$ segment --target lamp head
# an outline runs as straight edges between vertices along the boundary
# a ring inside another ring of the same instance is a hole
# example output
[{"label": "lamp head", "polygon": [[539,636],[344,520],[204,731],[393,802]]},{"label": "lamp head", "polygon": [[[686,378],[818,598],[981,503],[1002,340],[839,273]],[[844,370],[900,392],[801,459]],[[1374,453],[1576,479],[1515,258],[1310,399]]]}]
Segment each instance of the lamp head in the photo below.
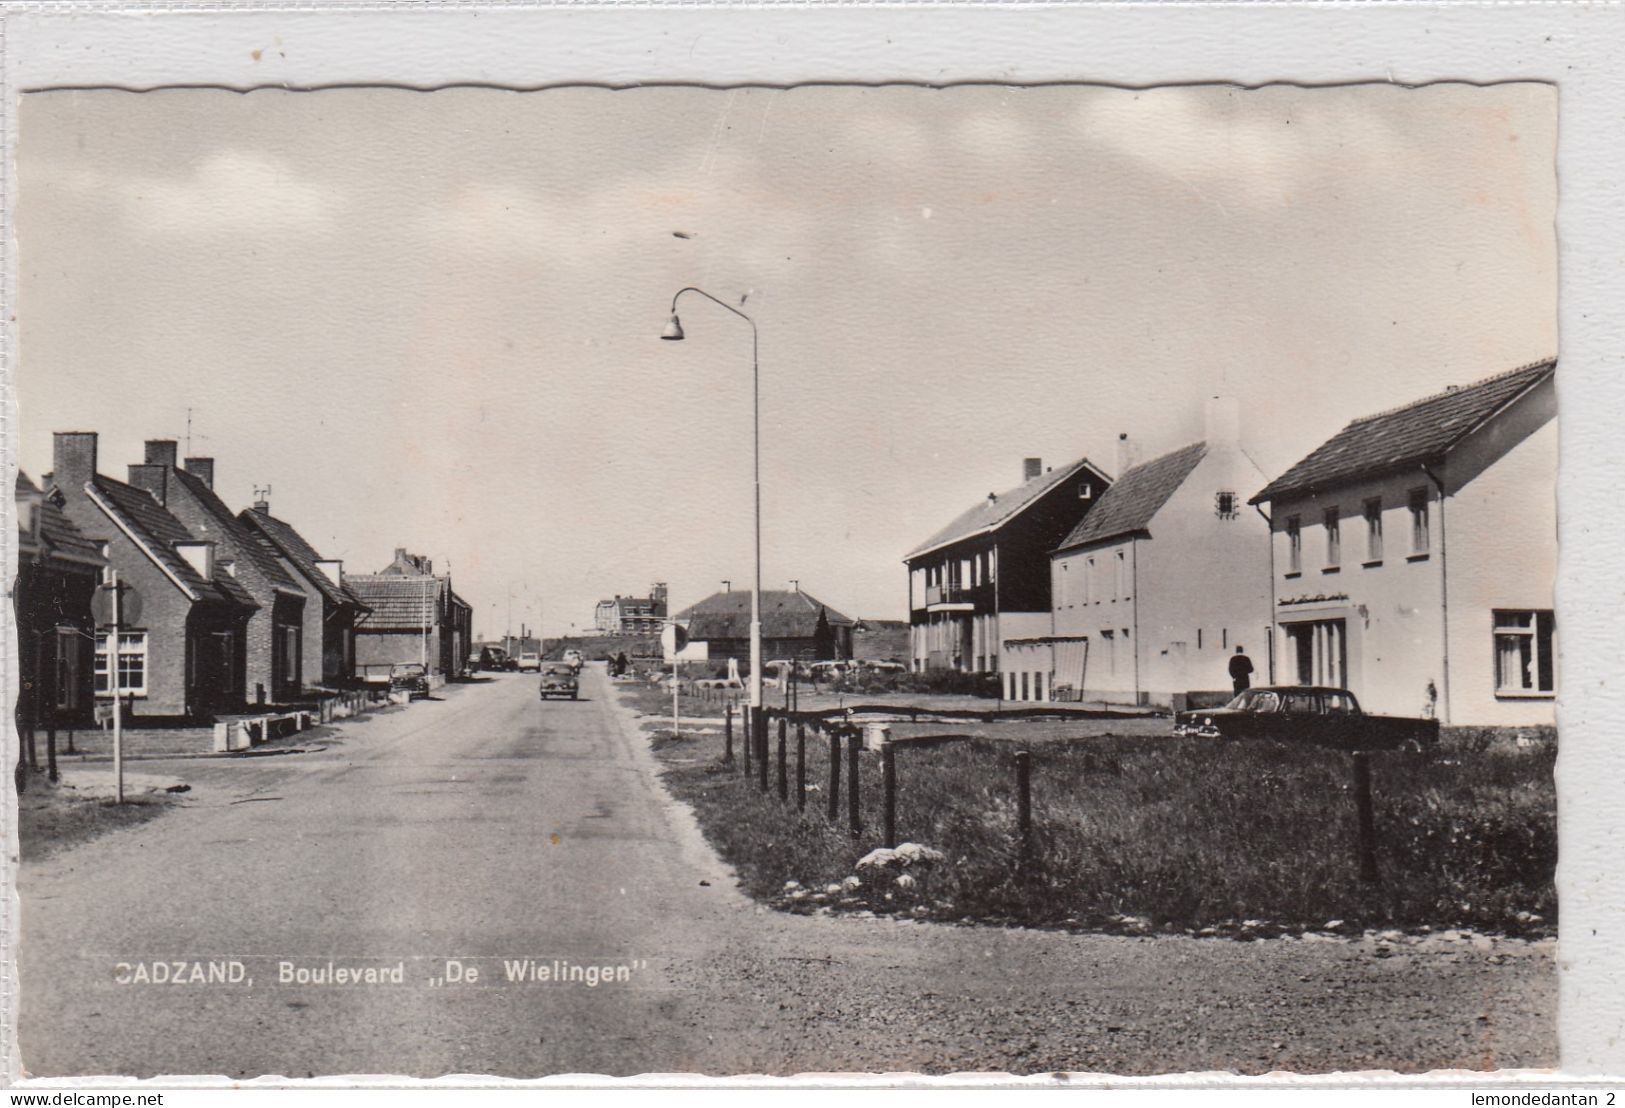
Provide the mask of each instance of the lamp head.
[{"label": "lamp head", "polygon": [[685,337],[678,315],[673,312],[668,323],[660,336],[662,340],[675,341],[682,341]]}]

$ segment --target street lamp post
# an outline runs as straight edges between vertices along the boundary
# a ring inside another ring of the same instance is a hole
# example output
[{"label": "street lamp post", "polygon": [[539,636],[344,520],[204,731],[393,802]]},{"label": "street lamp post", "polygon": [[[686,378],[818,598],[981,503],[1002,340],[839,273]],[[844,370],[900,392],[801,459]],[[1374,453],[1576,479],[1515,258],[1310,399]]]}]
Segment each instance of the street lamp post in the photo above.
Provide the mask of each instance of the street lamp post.
[{"label": "street lamp post", "polygon": [[761,509],[760,440],[759,337],[756,323],[748,314],[697,287],[690,286],[679,290],[673,297],[670,320],[660,337],[666,341],[681,341],[685,337],[677,312],[677,302],[684,293],[694,292],[749,323],[752,333],[753,466],[754,550],[754,574],[751,598],[750,649],[750,703],[754,715],[760,713],[763,702],[761,616]]}]

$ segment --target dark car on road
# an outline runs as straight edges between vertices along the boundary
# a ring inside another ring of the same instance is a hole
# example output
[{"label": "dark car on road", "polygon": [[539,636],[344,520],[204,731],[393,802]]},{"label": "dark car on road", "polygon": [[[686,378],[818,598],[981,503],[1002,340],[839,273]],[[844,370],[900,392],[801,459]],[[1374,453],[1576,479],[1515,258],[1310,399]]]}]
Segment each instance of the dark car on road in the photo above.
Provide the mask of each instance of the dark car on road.
[{"label": "dark car on road", "polygon": [[1365,714],[1354,695],[1346,689],[1314,686],[1265,686],[1245,690],[1222,707],[1178,712],[1174,730],[1180,736],[1225,739],[1261,739],[1282,742],[1297,742],[1354,750],[1420,749],[1438,741],[1439,723],[1436,719],[1408,718]]},{"label": "dark car on road", "polygon": [[577,699],[578,691],[578,681],[575,668],[567,662],[552,661],[542,663],[540,671],[540,699],[545,699],[555,696]]},{"label": "dark car on road", "polygon": [[389,681],[391,690],[408,692],[409,698],[428,697],[431,691],[429,680],[425,667],[419,663],[395,664],[391,669]]}]

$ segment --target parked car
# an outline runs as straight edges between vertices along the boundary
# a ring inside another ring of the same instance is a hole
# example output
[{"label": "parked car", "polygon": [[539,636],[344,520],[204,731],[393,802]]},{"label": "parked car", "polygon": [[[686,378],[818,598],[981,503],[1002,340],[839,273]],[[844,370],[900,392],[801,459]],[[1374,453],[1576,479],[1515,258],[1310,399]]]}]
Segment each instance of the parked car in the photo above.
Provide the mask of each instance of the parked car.
[{"label": "parked car", "polygon": [[874,659],[864,659],[855,664],[872,673],[901,673],[907,671],[907,666],[897,661]]},{"label": "parked car", "polygon": [[534,651],[522,651],[518,657],[516,665],[517,670],[523,672],[540,672],[542,665],[541,653]]},{"label": "parked car", "polygon": [[563,660],[570,665],[578,674],[584,663],[584,656],[580,650],[571,648],[563,653]]},{"label": "parked car", "polygon": [[554,696],[566,696],[573,700],[578,698],[578,682],[575,669],[567,663],[561,661],[543,663],[540,668],[540,698],[544,700]]},{"label": "parked car", "polygon": [[1346,689],[1314,686],[1264,686],[1243,691],[1224,706],[1177,713],[1174,731],[1176,735],[1220,739],[1263,739],[1282,742],[1301,742],[1353,750],[1418,749],[1438,742],[1439,720],[1365,714],[1354,695]]},{"label": "parked car", "polygon": [[429,678],[425,667],[420,663],[397,663],[391,666],[389,681],[391,691],[405,691],[411,699],[430,696]]}]

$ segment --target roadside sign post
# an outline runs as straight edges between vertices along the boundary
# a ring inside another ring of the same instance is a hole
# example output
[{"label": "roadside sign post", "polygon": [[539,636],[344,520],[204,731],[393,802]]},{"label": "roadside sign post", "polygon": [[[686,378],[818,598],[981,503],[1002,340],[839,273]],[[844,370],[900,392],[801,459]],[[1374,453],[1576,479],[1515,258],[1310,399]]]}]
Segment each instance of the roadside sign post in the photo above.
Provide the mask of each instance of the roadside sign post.
[{"label": "roadside sign post", "polygon": [[139,621],[142,609],[141,596],[131,586],[120,583],[117,570],[110,570],[108,582],[101,585],[93,601],[93,613],[98,627],[105,628],[108,637],[107,656],[108,690],[113,731],[114,764],[116,783],[116,802],[122,806],[124,802],[123,754],[122,747],[122,715],[120,701],[122,678],[120,667],[121,626],[127,618],[132,624]]},{"label": "roadside sign post", "polygon": [[664,656],[672,663],[672,696],[673,730],[674,737],[680,737],[680,707],[679,703],[680,689],[681,653],[686,647],[688,640],[686,629],[675,621],[668,621],[662,631],[662,644]]}]

